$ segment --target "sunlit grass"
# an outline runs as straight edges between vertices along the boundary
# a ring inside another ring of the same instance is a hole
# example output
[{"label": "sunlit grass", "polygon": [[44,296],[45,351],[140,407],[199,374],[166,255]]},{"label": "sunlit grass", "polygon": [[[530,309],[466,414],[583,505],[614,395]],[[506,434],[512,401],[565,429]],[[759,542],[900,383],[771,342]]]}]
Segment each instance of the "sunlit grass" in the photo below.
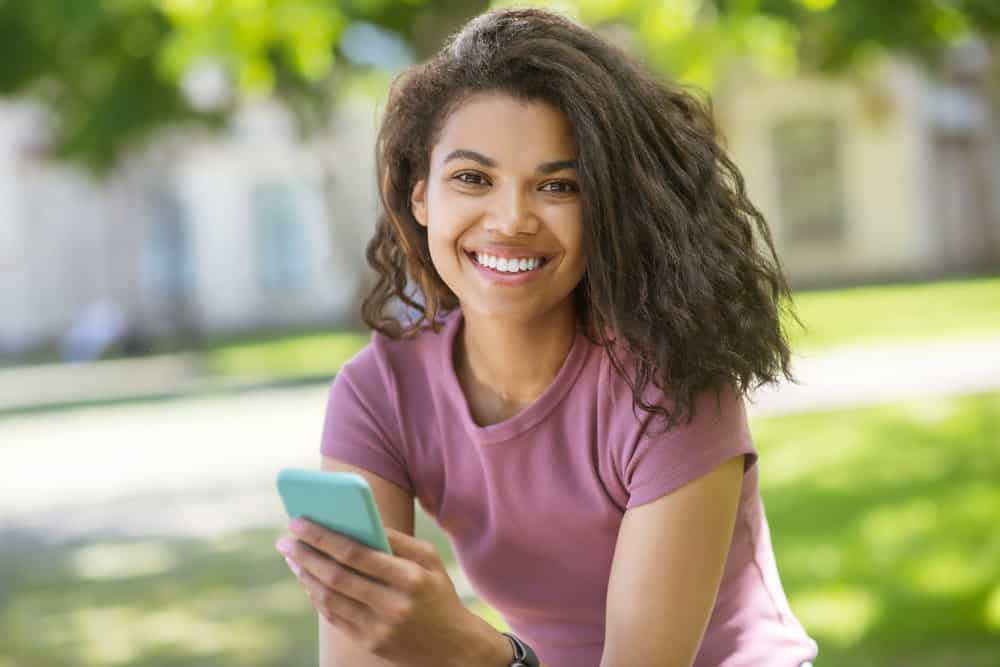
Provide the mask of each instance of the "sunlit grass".
[{"label": "sunlit grass", "polygon": [[796,591],[790,601],[800,622],[813,634],[823,639],[823,650],[829,643],[841,646],[850,646],[857,643],[870,627],[876,617],[882,610],[879,598],[873,592],[857,587],[834,584],[828,586]]},{"label": "sunlit grass", "polygon": [[209,373],[231,377],[254,378],[276,378],[310,376],[331,376],[369,341],[371,335],[357,332],[334,332],[303,335],[268,340],[220,344],[209,348],[205,355]]},{"label": "sunlit grass", "polygon": [[[867,408],[755,419],[751,426],[759,450],[761,487],[781,579],[793,610],[821,647],[817,667],[996,667],[1000,646],[1000,401],[998,393]],[[272,544],[284,527],[219,535],[216,540],[106,540],[51,548],[42,543],[7,543],[0,553],[0,665],[152,667],[250,666],[293,667],[317,664],[316,614]],[[417,535],[434,543],[447,563],[455,562],[447,539],[421,511],[417,519]],[[481,600],[472,600],[469,607],[498,629],[508,629],[501,616]]]},{"label": "sunlit grass", "polygon": [[[1000,647],[1000,631],[990,623],[990,598],[1000,574],[1000,485],[1000,394],[996,393],[842,411],[758,419],[751,425],[761,454],[761,485],[780,573],[793,608],[821,646],[819,665],[989,665],[983,646]],[[771,461],[784,461],[775,474]]]},{"label": "sunlit grass", "polygon": [[68,565],[74,577],[82,579],[115,579],[157,574],[170,570],[176,565],[175,556],[165,544],[158,541],[123,545],[101,544],[84,545],[68,554]]},{"label": "sunlit grass", "polygon": [[793,294],[795,309],[807,330],[803,331],[788,319],[787,324],[793,348],[803,351],[821,350],[844,345],[994,336],[1000,336],[1000,277],[899,285],[802,292]]}]

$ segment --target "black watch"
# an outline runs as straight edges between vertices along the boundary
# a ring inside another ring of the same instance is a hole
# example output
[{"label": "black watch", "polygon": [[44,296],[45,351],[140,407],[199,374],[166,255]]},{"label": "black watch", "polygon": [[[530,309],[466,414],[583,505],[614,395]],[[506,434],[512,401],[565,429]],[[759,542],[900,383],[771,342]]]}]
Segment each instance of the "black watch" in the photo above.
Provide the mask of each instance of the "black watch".
[{"label": "black watch", "polygon": [[540,667],[540,663],[535,653],[528,645],[511,633],[507,632],[502,632],[508,638],[511,643],[514,655],[513,661],[509,667]]}]

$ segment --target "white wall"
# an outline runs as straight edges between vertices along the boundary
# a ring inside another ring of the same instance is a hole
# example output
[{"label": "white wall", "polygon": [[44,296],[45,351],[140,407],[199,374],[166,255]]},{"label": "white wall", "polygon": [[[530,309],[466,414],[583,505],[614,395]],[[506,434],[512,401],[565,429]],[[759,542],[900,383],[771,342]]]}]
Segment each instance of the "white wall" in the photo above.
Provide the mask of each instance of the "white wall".
[{"label": "white wall", "polygon": [[0,104],[0,352],[15,352],[56,336],[66,329],[83,306],[99,297],[107,289],[106,232],[106,213],[102,187],[79,170],[63,164],[52,164],[34,156],[33,152],[41,138],[43,119],[37,110],[26,104]]},{"label": "white wall", "polygon": [[[198,320],[207,331],[219,332],[259,326],[303,325],[355,316],[347,311],[357,287],[363,264],[363,240],[367,240],[374,221],[372,151],[373,128],[364,126],[364,107],[346,110],[346,123],[356,123],[355,132],[345,133],[329,149],[318,143],[298,144],[281,110],[262,106],[250,110],[239,120],[241,131],[235,139],[201,144],[189,152],[173,171],[176,184],[196,230],[194,254]],[[297,209],[305,228],[309,281],[307,289],[295,293],[273,294],[261,289],[256,258],[251,194],[256,184],[286,183],[295,189]],[[331,150],[339,154],[334,161],[337,208],[328,215],[323,191],[322,150]]]},{"label": "white wall", "polygon": [[[874,79],[864,84],[857,80],[806,77],[778,81],[746,73],[722,95],[717,108],[730,155],[743,172],[751,199],[769,221],[778,251],[790,274],[797,277],[846,279],[865,275],[919,270],[928,253],[931,196],[926,186],[928,148],[919,111],[928,91],[917,70],[901,62],[889,63]],[[771,130],[778,121],[804,114],[833,117],[843,140],[839,155],[846,230],[841,244],[791,247],[784,232]]]}]

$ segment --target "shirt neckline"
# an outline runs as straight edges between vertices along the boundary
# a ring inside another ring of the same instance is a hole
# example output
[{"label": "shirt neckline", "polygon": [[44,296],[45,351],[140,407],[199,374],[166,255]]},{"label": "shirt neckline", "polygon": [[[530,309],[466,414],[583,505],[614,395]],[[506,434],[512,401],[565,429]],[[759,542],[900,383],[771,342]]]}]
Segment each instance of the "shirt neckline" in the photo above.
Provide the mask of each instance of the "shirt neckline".
[{"label": "shirt neckline", "polygon": [[565,396],[573,385],[583,366],[587,356],[587,341],[578,326],[569,351],[554,379],[538,398],[522,411],[511,417],[495,424],[480,426],[473,419],[463,390],[457,376],[453,362],[454,342],[463,318],[461,308],[456,308],[447,318],[443,332],[440,356],[447,393],[453,404],[466,432],[476,444],[489,445],[508,441],[530,429],[543,420]]}]

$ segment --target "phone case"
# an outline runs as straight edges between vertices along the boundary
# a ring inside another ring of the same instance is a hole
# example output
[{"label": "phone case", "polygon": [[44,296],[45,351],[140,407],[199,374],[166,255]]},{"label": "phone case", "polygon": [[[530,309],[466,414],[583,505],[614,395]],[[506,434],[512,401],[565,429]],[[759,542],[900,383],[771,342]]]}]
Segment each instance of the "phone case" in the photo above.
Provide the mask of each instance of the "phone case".
[{"label": "phone case", "polygon": [[291,518],[302,516],[335,532],[343,534],[372,548],[392,554],[372,492],[365,478],[358,474],[350,472],[337,472],[288,468],[281,470],[277,477],[277,486],[287,514]]}]

